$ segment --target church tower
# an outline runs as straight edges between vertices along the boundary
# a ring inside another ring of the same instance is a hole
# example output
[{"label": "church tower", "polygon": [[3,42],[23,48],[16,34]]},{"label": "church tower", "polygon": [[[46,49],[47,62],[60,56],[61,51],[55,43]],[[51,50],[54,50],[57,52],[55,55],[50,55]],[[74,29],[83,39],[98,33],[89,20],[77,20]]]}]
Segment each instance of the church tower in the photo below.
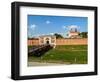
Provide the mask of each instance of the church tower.
[{"label": "church tower", "polygon": [[68,33],[68,38],[80,38],[78,29],[76,28],[70,28],[69,32]]}]

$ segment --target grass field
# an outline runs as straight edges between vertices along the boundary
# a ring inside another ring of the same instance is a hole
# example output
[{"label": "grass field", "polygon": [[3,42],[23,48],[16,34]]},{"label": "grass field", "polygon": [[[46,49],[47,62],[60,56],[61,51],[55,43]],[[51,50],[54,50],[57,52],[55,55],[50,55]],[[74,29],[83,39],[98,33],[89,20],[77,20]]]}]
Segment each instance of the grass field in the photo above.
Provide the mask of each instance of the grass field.
[{"label": "grass field", "polygon": [[42,62],[53,63],[68,64],[87,64],[88,62],[87,61],[88,57],[87,59],[88,56],[87,51],[87,45],[63,45],[59,46],[55,46],[57,47],[54,49],[52,49],[47,52],[42,56],[41,57],[29,56],[28,59],[29,62]]}]

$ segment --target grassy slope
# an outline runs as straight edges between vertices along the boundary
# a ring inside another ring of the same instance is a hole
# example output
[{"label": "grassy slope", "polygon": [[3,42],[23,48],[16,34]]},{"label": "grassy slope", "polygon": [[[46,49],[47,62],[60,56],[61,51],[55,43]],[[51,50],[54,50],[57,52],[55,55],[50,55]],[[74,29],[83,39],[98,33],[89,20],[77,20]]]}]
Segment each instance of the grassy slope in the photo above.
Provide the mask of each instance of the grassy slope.
[{"label": "grassy slope", "polygon": [[54,49],[51,50],[47,52],[41,57],[35,57],[33,56],[29,57],[29,61],[35,61],[44,62],[48,62],[63,63],[67,63],[68,64],[69,63],[70,64],[74,63],[79,64],[84,64],[82,63],[86,64],[87,62],[87,46],[85,45],[66,45],[62,46],[58,46]]}]

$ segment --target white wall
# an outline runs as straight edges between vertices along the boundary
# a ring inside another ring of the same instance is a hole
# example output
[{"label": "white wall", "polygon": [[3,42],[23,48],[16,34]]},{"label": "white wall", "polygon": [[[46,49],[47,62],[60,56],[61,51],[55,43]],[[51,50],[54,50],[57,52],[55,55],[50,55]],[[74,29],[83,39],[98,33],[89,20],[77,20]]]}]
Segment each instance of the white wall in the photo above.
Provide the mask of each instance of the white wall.
[{"label": "white wall", "polygon": [[[13,0],[1,0],[0,3],[0,82],[12,82],[14,81],[10,79],[10,74],[11,70],[10,65],[11,67],[11,48],[10,50],[11,46],[11,35],[10,37],[11,33],[11,2],[15,1]],[[21,1],[39,2],[44,3],[53,3],[64,4],[79,5],[85,5],[94,6],[98,6],[99,9],[98,10],[100,9],[100,0],[20,0]],[[79,81],[84,82],[88,82],[86,81],[90,82],[92,81],[99,82],[100,75],[96,76],[89,76],[75,77],[71,77],[59,78],[47,79],[43,79],[35,80],[33,81],[36,82],[53,82],[51,81],[60,82],[81,82]],[[100,58],[100,51],[99,49],[98,59],[99,58]],[[34,80],[27,80],[26,81],[26,82],[30,81],[31,82]],[[97,35],[100,35],[100,28],[97,30],[99,30],[99,34]],[[97,42],[100,42],[100,38],[99,36],[99,41]],[[100,18],[100,16],[97,17]],[[97,20],[100,21],[100,19]],[[98,44],[99,46],[100,44],[100,43]],[[99,59],[99,63],[100,61],[100,59]],[[100,15],[100,10],[99,13]],[[99,71],[100,74],[100,69]],[[17,0],[15,0],[17,1],[19,1]],[[99,48],[100,49],[100,45]],[[99,67],[100,68],[100,64]]]}]

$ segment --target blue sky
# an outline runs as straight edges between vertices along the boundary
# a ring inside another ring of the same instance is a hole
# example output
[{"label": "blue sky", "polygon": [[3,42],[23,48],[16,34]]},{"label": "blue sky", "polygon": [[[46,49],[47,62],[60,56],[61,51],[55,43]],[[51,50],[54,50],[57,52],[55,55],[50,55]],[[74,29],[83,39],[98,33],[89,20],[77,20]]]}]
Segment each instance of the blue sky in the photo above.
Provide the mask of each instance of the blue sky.
[{"label": "blue sky", "polygon": [[43,35],[47,35],[51,34],[58,33],[65,37],[66,37],[66,35],[71,27],[75,27],[76,28],[81,32],[87,32],[88,26],[88,18],[86,17],[78,17],[64,16],[53,16],[39,15],[28,15],[28,37],[31,37]]}]

